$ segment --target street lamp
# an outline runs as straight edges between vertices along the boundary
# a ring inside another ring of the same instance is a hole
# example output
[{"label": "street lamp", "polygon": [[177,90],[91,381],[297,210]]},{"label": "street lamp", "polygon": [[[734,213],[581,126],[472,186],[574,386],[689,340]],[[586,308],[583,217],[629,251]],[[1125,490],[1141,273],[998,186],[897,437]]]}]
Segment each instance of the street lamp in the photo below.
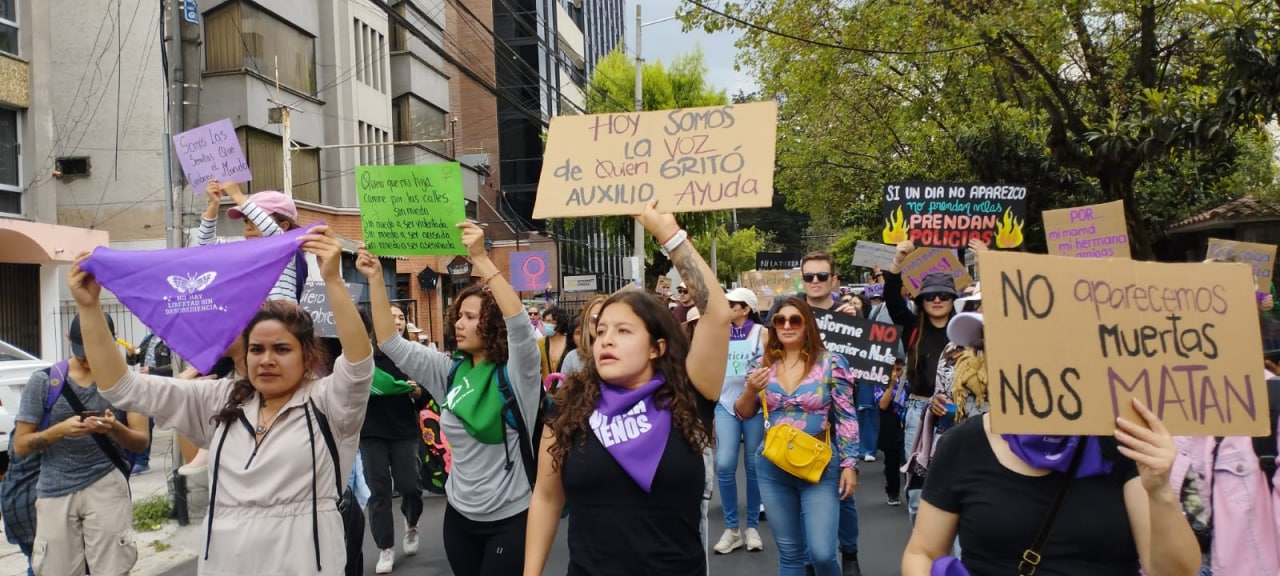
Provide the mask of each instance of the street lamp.
[{"label": "street lamp", "polygon": [[[642,92],[643,88],[641,46],[643,27],[676,19],[675,15],[645,23],[641,19],[641,4],[636,5],[636,35],[635,58],[635,87],[634,108],[636,112],[643,112]],[[634,224],[634,252],[633,256],[636,261],[636,276],[635,281],[640,287],[644,288],[645,250],[645,232],[638,219]]]}]

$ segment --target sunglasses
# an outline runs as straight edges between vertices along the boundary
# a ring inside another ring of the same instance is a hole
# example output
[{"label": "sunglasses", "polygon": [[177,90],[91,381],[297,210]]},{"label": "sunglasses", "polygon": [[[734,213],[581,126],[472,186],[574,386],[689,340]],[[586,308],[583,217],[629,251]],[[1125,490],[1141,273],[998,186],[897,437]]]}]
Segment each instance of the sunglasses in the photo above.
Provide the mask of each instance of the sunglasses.
[{"label": "sunglasses", "polygon": [[805,273],[801,275],[805,282],[826,282],[830,279],[831,275],[830,273]]},{"label": "sunglasses", "polygon": [[951,294],[945,293],[934,293],[922,297],[924,301],[952,301],[956,299],[956,296]]},{"label": "sunglasses", "polygon": [[688,292],[689,291],[685,288],[680,288],[676,291],[680,294],[687,294]]},{"label": "sunglasses", "polygon": [[790,327],[799,328],[804,326],[804,320],[803,316],[797,314],[788,316],[774,315],[771,320],[772,324],[775,328],[779,328]]}]

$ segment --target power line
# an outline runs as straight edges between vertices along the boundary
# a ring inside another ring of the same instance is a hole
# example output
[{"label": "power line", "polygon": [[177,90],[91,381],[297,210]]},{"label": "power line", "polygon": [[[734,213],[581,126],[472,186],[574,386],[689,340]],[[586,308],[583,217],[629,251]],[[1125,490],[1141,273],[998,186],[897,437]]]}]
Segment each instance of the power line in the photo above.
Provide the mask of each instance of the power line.
[{"label": "power line", "polygon": [[830,43],[801,37],[769,28],[737,17],[708,6],[697,0],[685,0],[688,2],[706,11],[746,27],[759,31],[811,45],[822,47],[872,55],[899,55],[903,56],[936,54],[954,52],[982,46],[987,42],[978,42],[960,46],[918,51],[905,51],[863,48]]},{"label": "power line", "polygon": [[487,91],[515,108],[521,114],[545,128],[549,127],[549,122],[539,114],[533,114],[516,103],[508,96],[486,81],[471,69],[460,62],[418,28],[398,13],[384,0],[368,0],[384,11],[390,17],[430,48],[440,54],[446,61],[455,66],[465,75],[477,83]]}]

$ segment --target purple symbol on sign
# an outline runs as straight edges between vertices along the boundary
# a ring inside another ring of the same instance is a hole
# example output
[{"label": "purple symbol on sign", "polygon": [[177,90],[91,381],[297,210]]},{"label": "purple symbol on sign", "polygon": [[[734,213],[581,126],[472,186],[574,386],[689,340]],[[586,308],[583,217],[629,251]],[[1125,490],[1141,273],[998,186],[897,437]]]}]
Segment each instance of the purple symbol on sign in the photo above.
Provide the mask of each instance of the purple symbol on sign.
[{"label": "purple symbol on sign", "polygon": [[537,291],[545,289],[548,279],[548,253],[544,251],[514,252],[510,258],[510,279],[516,291]]}]

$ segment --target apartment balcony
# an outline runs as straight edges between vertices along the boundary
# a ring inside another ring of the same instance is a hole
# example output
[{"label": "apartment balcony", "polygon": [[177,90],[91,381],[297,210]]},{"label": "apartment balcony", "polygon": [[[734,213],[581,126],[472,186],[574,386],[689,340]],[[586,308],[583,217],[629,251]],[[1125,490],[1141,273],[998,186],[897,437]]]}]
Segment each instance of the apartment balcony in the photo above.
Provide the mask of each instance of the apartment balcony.
[{"label": "apartment balcony", "polygon": [[560,2],[555,2],[556,13],[556,33],[560,48],[577,68],[583,68],[585,64],[585,39],[582,30],[574,23],[569,14]]}]

